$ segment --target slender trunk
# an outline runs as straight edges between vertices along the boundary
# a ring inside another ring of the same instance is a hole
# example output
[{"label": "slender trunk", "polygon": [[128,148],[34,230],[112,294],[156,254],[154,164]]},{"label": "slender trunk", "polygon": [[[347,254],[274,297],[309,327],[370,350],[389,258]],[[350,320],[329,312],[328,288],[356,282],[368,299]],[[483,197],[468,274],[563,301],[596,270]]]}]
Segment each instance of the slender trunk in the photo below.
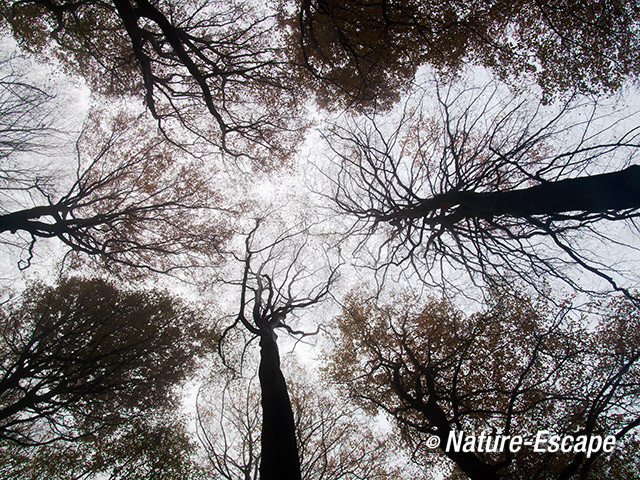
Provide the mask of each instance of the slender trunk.
[{"label": "slender trunk", "polygon": [[262,449],[260,468],[260,480],[300,480],[301,476],[295,431],[294,419],[285,381],[280,368],[280,361],[276,341],[269,333],[261,336],[261,357],[259,369],[259,377],[262,395],[263,422],[261,443]]},{"label": "slender trunk", "polygon": [[[475,192],[449,192],[423,201],[418,206],[391,214],[381,220],[394,221],[421,218],[427,218],[432,222],[438,223],[442,221],[452,224],[467,218],[491,218],[504,215],[515,217],[526,217],[536,215],[548,215],[561,214],[569,212],[590,213],[616,212],[640,208],[640,166],[634,165],[620,171],[610,173],[542,183],[533,187],[515,190],[479,193]],[[438,210],[447,211],[444,215],[437,215]]]}]

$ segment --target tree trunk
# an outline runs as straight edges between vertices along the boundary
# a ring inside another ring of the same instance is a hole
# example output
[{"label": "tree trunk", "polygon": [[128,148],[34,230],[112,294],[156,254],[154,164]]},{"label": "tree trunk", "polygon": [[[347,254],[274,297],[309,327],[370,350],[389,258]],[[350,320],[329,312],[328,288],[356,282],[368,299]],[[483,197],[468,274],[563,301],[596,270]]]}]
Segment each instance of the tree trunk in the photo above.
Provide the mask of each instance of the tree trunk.
[{"label": "tree trunk", "polygon": [[261,357],[259,369],[259,377],[262,395],[263,422],[261,443],[262,449],[260,468],[260,480],[300,480],[301,476],[295,431],[294,419],[285,381],[280,368],[280,363],[276,340],[270,333],[261,335]]},{"label": "tree trunk", "polygon": [[[640,166],[635,165],[617,172],[543,183],[529,188],[513,190],[482,193],[472,192],[449,192],[423,201],[418,206],[388,215],[384,220],[397,221],[427,217],[429,223],[446,222],[452,224],[467,218],[491,218],[499,216],[525,217],[537,215],[545,215],[550,216],[569,212],[588,213],[615,212],[640,208]],[[435,215],[442,208],[443,215]]]},{"label": "tree trunk", "polygon": [[40,236],[54,236],[59,233],[62,233],[63,229],[58,224],[58,222],[52,223],[45,223],[36,219],[46,216],[54,218],[60,218],[66,210],[57,205],[46,205],[4,214],[0,216],[0,233],[7,231],[14,233],[19,230],[22,230]]},{"label": "tree trunk", "polygon": [[453,448],[447,450],[448,437],[453,433],[450,424],[444,411],[437,403],[435,380],[433,374],[429,374],[425,377],[429,394],[426,401],[415,398],[412,393],[408,392],[400,376],[400,372],[397,368],[393,373],[392,384],[398,394],[409,403],[419,404],[416,407],[422,414],[437,430],[437,435],[440,440],[440,449],[450,459],[472,480],[494,480],[498,478],[496,466],[485,463],[473,452],[457,451]]}]

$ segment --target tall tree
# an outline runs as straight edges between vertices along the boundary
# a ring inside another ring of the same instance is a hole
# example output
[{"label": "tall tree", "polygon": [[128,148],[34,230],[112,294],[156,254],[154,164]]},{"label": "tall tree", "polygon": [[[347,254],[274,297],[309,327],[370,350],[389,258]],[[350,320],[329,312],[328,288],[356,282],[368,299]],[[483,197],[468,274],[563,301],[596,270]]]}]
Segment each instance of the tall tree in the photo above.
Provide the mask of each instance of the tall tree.
[{"label": "tall tree", "polygon": [[[288,379],[288,386],[295,422],[295,429],[301,466],[301,478],[309,480],[402,479],[399,464],[397,468],[390,465],[393,456],[388,446],[395,440],[374,430],[365,415],[355,407],[348,405],[348,401],[323,385],[315,383],[299,364],[293,371],[292,363],[288,357],[285,369]],[[222,478],[229,480],[255,480],[259,479],[261,418],[260,409],[260,398],[255,389],[254,380],[237,377],[230,378],[221,386],[221,377],[217,376],[199,392],[198,411],[199,437],[207,453],[212,469]]]},{"label": "tall tree", "polygon": [[580,288],[589,288],[570,270],[576,266],[602,280],[630,297],[631,274],[615,267],[589,246],[596,242],[611,250],[624,250],[624,240],[615,237],[613,226],[626,224],[634,230],[640,207],[640,168],[635,164],[640,144],[634,111],[624,118],[616,117],[595,102],[579,98],[548,108],[506,95],[503,85],[493,83],[480,87],[435,85],[438,101],[416,100],[406,106],[396,127],[389,129],[377,117],[336,127],[327,137],[336,158],[336,170],[326,175],[333,186],[332,197],[339,210],[357,218],[357,229],[368,236],[374,231],[382,232],[381,266],[414,263],[422,277],[441,284],[443,271],[450,267],[466,269],[471,275],[504,276],[514,273],[527,282],[540,275],[556,276]]},{"label": "tall tree", "polygon": [[301,480],[300,462],[296,440],[294,417],[286,382],[281,369],[276,330],[279,329],[295,336],[304,336],[310,334],[292,327],[297,311],[319,304],[327,295],[336,277],[336,269],[318,263],[317,253],[307,244],[309,240],[308,231],[294,232],[286,230],[274,239],[261,244],[257,238],[263,219],[258,219],[246,237],[243,252],[235,257],[243,265],[241,277],[237,280],[230,280],[226,282],[239,288],[238,310],[229,326],[223,331],[222,340],[239,327],[250,335],[250,341],[258,338],[260,346],[260,359],[258,374],[261,392],[262,420],[260,471],[261,480],[283,479]]},{"label": "tall tree", "polygon": [[[637,428],[640,423],[640,345],[638,333],[639,309],[623,296],[598,304],[588,320],[567,304],[555,308],[546,297],[530,298],[518,292],[495,290],[486,308],[467,316],[447,301],[431,298],[421,304],[410,294],[397,295],[388,306],[372,301],[360,290],[347,296],[342,315],[337,318],[339,334],[329,365],[329,375],[347,386],[355,398],[370,408],[387,412],[396,419],[406,438],[423,460],[433,458],[427,438],[436,436],[440,442],[440,452],[471,478],[601,478],[605,477],[628,478],[637,467],[636,460],[624,465],[616,460],[637,453]],[[588,453],[584,447],[564,451],[534,451],[533,444],[518,451],[492,443],[493,447],[454,448],[448,438],[458,435],[466,442],[470,438],[520,435],[527,440],[545,430],[551,435],[585,437],[613,435],[616,440],[615,450]]]},{"label": "tall tree", "polygon": [[196,369],[198,357],[212,351],[216,338],[213,331],[205,326],[198,312],[160,292],[122,291],[104,281],[72,278],[52,287],[36,284],[27,289],[21,297],[4,303],[0,315],[0,321],[3,334],[0,344],[0,439],[26,445],[46,444],[58,439],[73,439],[89,435],[96,431],[113,427],[153,410],[175,406],[175,388]]},{"label": "tall tree", "polygon": [[300,84],[290,72],[292,66],[283,55],[284,41],[274,5],[253,5],[243,1],[208,0],[189,2],[135,0],[95,1],[57,1],[3,1],[1,11],[5,23],[22,45],[34,52],[52,52],[72,71],[83,76],[94,90],[111,95],[141,95],[150,111],[174,141],[188,143],[200,139],[217,145],[227,153],[248,155],[265,165],[277,165],[290,155],[300,127]]},{"label": "tall tree", "polygon": [[[26,268],[30,265],[38,239],[54,238],[66,245],[75,258],[92,258],[111,269],[142,267],[153,271],[170,272],[177,268],[212,263],[228,234],[221,210],[227,218],[231,210],[219,207],[223,197],[213,187],[216,174],[205,168],[204,160],[188,156],[167,141],[145,117],[122,113],[111,116],[90,114],[76,143],[76,168],[64,164],[64,159],[57,159],[58,167],[49,174],[38,161],[31,167],[12,168],[14,164],[30,165],[11,151],[2,163],[3,195],[0,199],[0,242],[21,251],[20,268]],[[45,142],[48,138],[36,118],[23,129],[33,128],[32,138]],[[8,144],[14,142],[12,133],[0,132],[0,140]],[[26,138],[19,148],[25,149],[27,142]]]}]

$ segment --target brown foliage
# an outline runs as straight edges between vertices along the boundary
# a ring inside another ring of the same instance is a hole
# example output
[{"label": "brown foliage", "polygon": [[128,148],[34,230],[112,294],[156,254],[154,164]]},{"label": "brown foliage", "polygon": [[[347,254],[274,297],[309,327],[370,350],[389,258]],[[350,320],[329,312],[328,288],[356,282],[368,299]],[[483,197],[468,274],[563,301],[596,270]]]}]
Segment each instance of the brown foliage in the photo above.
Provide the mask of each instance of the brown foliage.
[{"label": "brown foliage", "polygon": [[93,90],[109,95],[142,96],[149,110],[175,142],[185,141],[185,136],[210,142],[233,155],[247,155],[257,162],[273,166],[281,164],[293,151],[303,124],[300,120],[300,84],[291,80],[290,64],[282,55],[283,45],[274,8],[268,5],[259,9],[242,1],[205,0],[184,2],[135,0],[50,2],[45,0],[2,2],[1,10],[4,21],[22,45],[35,53],[55,54],[68,70],[85,78]]},{"label": "brown foliage", "polygon": [[305,65],[319,78],[325,81],[325,95],[346,91],[356,103],[386,102],[409,84],[420,65],[427,64],[446,74],[457,73],[464,64],[482,65],[491,69],[501,78],[516,83],[517,78],[533,78],[542,89],[544,97],[550,98],[564,92],[615,91],[628,77],[635,78],[640,71],[640,64],[635,53],[640,39],[637,35],[640,11],[636,2],[625,0],[585,2],[555,1],[456,1],[422,2],[414,0],[388,1],[361,1],[305,0],[302,4],[297,25],[300,37],[300,48]]},{"label": "brown foliage", "polygon": [[0,385],[0,438],[22,444],[44,444],[57,439],[72,439],[92,434],[99,429],[109,429],[151,411],[175,406],[174,388],[194,371],[198,357],[211,352],[216,340],[214,332],[203,325],[200,314],[163,293],[122,291],[103,281],[71,278],[52,288],[36,283],[19,298],[6,303],[0,313],[2,327]]},{"label": "brown foliage", "polygon": [[7,201],[0,219],[0,229],[7,244],[12,244],[23,249],[23,257],[19,264],[22,269],[29,266],[37,239],[54,237],[66,244],[75,260],[92,259],[112,270],[129,271],[139,268],[168,273],[178,269],[215,263],[219,249],[229,234],[225,217],[232,213],[219,206],[223,198],[213,188],[215,174],[211,173],[202,159],[187,156],[164,138],[144,116],[117,114],[111,118],[91,114],[76,143],[77,167],[74,178],[55,178],[51,186],[42,185],[38,172],[33,172],[29,178],[14,179],[9,171],[7,177],[12,186],[14,202]]},{"label": "brown foliage", "polygon": [[640,345],[637,334],[640,318],[637,307],[622,297],[598,306],[597,315],[591,316],[591,327],[567,305],[555,308],[545,297],[531,299],[521,294],[493,294],[486,309],[466,316],[449,302],[432,298],[415,309],[416,300],[410,296],[397,296],[391,305],[378,305],[356,291],[347,297],[343,314],[336,319],[340,334],[328,367],[331,377],[347,386],[354,397],[369,408],[387,412],[396,419],[407,441],[423,459],[428,459],[431,451],[424,446],[425,435],[441,437],[442,450],[450,432],[454,430],[465,434],[522,435],[528,439],[543,429],[562,435],[616,435],[619,443],[613,453],[587,457],[582,453],[536,453],[526,448],[517,453],[503,452],[460,455],[444,453],[469,475],[480,474],[480,466],[492,476],[510,478],[567,478],[575,473],[589,478],[619,469],[614,476],[629,474],[635,466],[621,466],[614,458],[634,450],[636,439],[631,432],[640,422]]},{"label": "brown foliage", "polygon": [[173,418],[174,414],[155,411],[124,423],[108,431],[102,430],[83,437],[81,441],[60,441],[45,445],[22,447],[9,442],[0,444],[0,480],[12,480],[18,478],[25,480],[49,479],[82,480],[101,478],[112,480],[147,480],[151,478],[161,478],[165,480],[203,480],[207,478],[193,457],[196,447],[182,422]]}]

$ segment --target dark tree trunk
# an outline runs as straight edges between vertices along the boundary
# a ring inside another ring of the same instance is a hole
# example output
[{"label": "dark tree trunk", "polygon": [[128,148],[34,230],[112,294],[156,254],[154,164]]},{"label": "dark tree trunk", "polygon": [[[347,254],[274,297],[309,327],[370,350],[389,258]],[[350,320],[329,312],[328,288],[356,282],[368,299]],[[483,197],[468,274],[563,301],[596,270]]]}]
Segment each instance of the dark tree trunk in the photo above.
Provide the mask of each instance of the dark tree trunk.
[{"label": "dark tree trunk", "polygon": [[294,419],[285,381],[280,368],[280,361],[276,341],[270,333],[261,335],[261,357],[259,369],[259,377],[262,395],[263,422],[261,443],[262,447],[260,470],[260,480],[301,480],[300,465],[296,440]]},{"label": "dark tree trunk", "polygon": [[54,236],[63,230],[56,224],[42,222],[37,220],[39,217],[48,216],[54,218],[60,218],[63,214],[65,210],[57,205],[50,205],[48,206],[41,206],[0,215],[0,233],[7,231],[14,233],[19,230],[26,231],[35,235],[44,236]]},{"label": "dark tree trunk", "polygon": [[440,450],[457,465],[471,480],[496,480],[498,477],[497,472],[498,468],[494,465],[490,465],[481,460],[474,452],[457,451],[453,448],[447,449],[447,444],[449,437],[452,433],[450,423],[444,411],[438,404],[436,400],[434,376],[429,375],[426,379],[426,383],[428,388],[429,394],[426,401],[416,399],[406,388],[400,376],[399,370],[394,371],[392,383],[397,392],[409,403],[419,404],[418,409],[422,414],[437,430],[437,435],[440,440]]},{"label": "dark tree trunk", "polygon": [[[388,215],[385,220],[395,221],[429,217],[429,223],[437,223],[442,221],[452,224],[467,218],[491,218],[499,216],[525,217],[539,215],[550,216],[569,212],[590,213],[616,212],[640,208],[640,166],[635,165],[617,172],[543,183],[529,188],[485,193],[467,192],[449,192],[424,201],[418,206]],[[434,216],[436,211],[443,210],[443,215]]]}]

